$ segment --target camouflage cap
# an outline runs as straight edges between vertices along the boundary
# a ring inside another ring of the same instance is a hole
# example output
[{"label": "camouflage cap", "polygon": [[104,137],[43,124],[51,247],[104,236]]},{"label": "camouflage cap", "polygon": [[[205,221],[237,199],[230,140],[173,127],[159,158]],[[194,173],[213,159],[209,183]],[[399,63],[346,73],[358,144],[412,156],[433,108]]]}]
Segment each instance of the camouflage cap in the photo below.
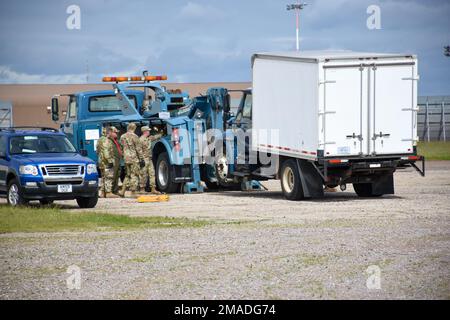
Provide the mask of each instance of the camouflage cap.
[{"label": "camouflage cap", "polygon": [[112,126],[111,125],[110,130],[113,132],[118,133],[119,131],[116,127]]},{"label": "camouflage cap", "polygon": [[145,126],[141,127],[141,132],[150,131],[150,128],[148,126]]}]

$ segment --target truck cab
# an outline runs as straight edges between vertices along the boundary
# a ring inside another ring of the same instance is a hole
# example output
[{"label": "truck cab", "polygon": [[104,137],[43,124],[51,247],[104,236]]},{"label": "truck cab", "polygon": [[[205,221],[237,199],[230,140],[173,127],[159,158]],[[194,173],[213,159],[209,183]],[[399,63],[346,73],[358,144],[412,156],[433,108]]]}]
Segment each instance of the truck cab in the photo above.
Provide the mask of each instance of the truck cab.
[{"label": "truck cab", "polygon": [[252,128],[252,92],[250,88],[242,91],[242,97],[235,117],[231,120],[230,124],[240,128],[245,131]]},{"label": "truck cab", "polygon": [[96,163],[90,159],[79,154],[65,135],[51,128],[9,128],[0,130],[0,196],[5,197],[11,206],[23,205],[33,200],[38,200],[43,204],[49,204],[56,200],[71,200],[75,199],[81,208],[93,208],[98,202],[98,177]]},{"label": "truck cab", "polygon": [[118,128],[121,134],[125,132],[128,123],[133,122],[138,124],[137,135],[141,126],[150,124],[148,119],[161,117],[168,118],[180,115],[188,109],[186,107],[190,102],[188,93],[178,90],[167,90],[158,83],[144,82],[145,86],[135,84],[121,86],[119,81],[122,77],[104,77],[105,82],[115,82],[112,90],[108,90],[81,92],[65,95],[55,95],[52,99],[52,117],[53,121],[59,121],[59,97],[67,96],[69,100],[65,117],[60,125],[60,129],[69,139],[78,150],[93,160],[97,162],[96,145],[98,140],[102,134],[102,128],[112,125]]},{"label": "truck cab", "polygon": [[[107,125],[133,121],[139,122],[143,118],[138,114],[134,116],[123,117],[120,102],[113,90],[81,92],[68,95],[68,104],[65,117],[60,125],[60,131],[64,133],[76,148],[93,160],[97,162],[96,144],[102,133],[102,128]],[[140,109],[143,102],[143,91],[131,90],[126,92],[127,96],[136,109]],[[56,98],[54,97],[52,103],[53,106]]]}]

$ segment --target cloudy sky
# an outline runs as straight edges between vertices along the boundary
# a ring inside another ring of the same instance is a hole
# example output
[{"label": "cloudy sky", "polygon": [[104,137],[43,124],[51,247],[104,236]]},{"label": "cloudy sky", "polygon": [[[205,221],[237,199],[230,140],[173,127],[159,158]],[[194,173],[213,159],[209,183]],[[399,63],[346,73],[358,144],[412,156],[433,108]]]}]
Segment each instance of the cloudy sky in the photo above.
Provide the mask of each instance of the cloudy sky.
[{"label": "cloudy sky", "polygon": [[[171,82],[246,81],[251,80],[250,59],[252,52],[267,51],[295,50],[295,16],[285,9],[290,0],[159,0],[73,0],[69,1],[53,0],[38,0],[32,1],[16,0],[11,1],[0,1],[0,83],[85,83],[88,74],[88,82],[99,82],[102,75],[125,74],[139,74],[144,68],[155,74],[167,74]],[[450,94],[450,58],[443,55],[443,45],[450,45],[450,0],[409,1],[405,0],[310,0],[301,17],[301,50],[333,49],[365,51],[414,53],[419,55],[420,95]],[[366,23],[369,16],[366,9],[371,5],[378,5],[381,11],[381,29],[369,30]],[[65,24],[70,15],[66,11],[70,5],[78,5],[81,11],[80,29],[69,30]]]}]

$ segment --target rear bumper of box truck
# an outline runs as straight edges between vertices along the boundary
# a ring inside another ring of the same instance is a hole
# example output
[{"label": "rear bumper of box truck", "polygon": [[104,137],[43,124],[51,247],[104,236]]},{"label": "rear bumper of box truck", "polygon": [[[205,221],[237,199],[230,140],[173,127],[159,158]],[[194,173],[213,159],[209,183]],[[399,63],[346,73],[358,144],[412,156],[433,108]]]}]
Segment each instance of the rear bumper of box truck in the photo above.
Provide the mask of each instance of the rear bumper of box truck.
[{"label": "rear bumper of box truck", "polygon": [[425,175],[425,157],[418,155],[384,155],[382,156],[365,157],[361,158],[355,157],[347,158],[343,157],[337,158],[322,158],[318,160],[319,167],[322,171],[325,184],[330,185],[340,185],[346,183],[351,183],[368,182],[381,176],[393,174],[395,171],[412,167],[423,176]]}]

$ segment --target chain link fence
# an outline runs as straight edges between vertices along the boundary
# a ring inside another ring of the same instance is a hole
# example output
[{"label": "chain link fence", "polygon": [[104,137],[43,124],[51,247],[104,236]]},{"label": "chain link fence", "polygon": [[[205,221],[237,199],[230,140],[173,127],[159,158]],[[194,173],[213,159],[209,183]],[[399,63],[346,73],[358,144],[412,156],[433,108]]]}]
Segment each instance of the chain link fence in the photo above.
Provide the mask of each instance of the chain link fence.
[{"label": "chain link fence", "polygon": [[422,96],[418,98],[418,105],[419,109],[418,114],[418,133],[420,141],[448,141],[450,138],[450,96]]}]

